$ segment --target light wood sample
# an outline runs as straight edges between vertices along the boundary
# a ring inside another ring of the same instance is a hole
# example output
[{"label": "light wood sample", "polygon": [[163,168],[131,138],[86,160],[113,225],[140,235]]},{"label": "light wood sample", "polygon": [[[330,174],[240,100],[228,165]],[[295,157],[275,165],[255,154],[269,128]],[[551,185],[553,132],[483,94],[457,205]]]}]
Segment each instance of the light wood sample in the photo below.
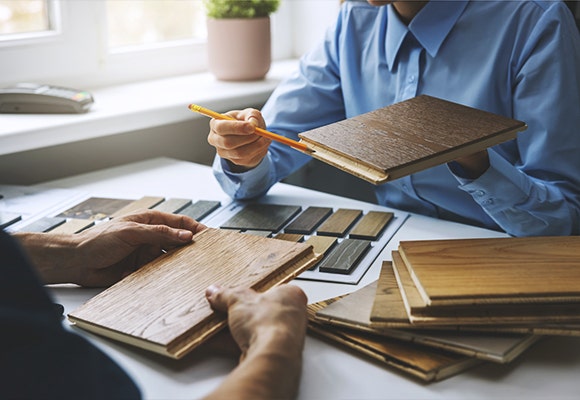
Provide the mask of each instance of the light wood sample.
[{"label": "light wood sample", "polygon": [[353,224],[359,219],[362,214],[362,210],[348,209],[341,209],[343,208],[337,210],[320,225],[317,230],[317,235],[343,237]]},{"label": "light wood sample", "polygon": [[67,316],[78,327],[174,358],[180,358],[210,337],[226,325],[226,315],[212,311],[205,297],[205,290],[211,283],[227,287],[251,287],[259,291],[264,291],[278,284],[289,281],[311,266],[316,260],[312,247],[303,243],[296,243],[212,228],[208,228],[194,236],[193,242],[189,245],[175,249],[161,256],[99,294]]},{"label": "light wood sample", "polygon": [[350,238],[369,240],[376,241],[382,232],[386,227],[394,215],[392,212],[374,211],[370,211],[360,219],[349,233]]},{"label": "light wood sample", "polygon": [[422,95],[380,109],[298,134],[301,141],[314,151],[311,155],[324,162],[375,184],[379,184],[435,166],[515,138],[518,131],[526,129],[526,123],[426,95]]},{"label": "light wood sample", "polygon": [[399,246],[399,251],[419,292],[427,305],[460,305],[501,303],[554,302],[580,301],[580,236],[569,236],[565,237],[537,237],[435,240],[413,241],[402,241]]},{"label": "light wood sample", "polygon": [[57,215],[58,217],[80,219],[97,220],[101,220],[109,217],[119,210],[133,202],[133,200],[127,199],[104,198],[100,197],[91,197]]},{"label": "light wood sample", "polygon": [[122,208],[110,215],[111,218],[115,218],[120,217],[134,213],[140,211],[144,209],[150,209],[156,206],[165,200],[165,197],[153,196],[144,196],[141,198],[133,201],[128,204]]}]

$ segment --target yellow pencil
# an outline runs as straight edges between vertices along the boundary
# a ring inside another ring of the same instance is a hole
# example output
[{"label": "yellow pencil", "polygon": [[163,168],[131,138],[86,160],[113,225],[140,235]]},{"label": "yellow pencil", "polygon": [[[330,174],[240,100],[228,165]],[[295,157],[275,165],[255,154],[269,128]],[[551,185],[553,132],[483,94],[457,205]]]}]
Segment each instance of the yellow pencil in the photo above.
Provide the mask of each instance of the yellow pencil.
[{"label": "yellow pencil", "polygon": [[[303,152],[312,153],[313,151],[304,144],[266,130],[255,126],[255,132],[256,134],[287,145]],[[236,119],[227,115],[218,113],[201,106],[194,104],[190,104],[189,107],[190,110],[207,116],[215,119],[224,120],[234,120]]]}]

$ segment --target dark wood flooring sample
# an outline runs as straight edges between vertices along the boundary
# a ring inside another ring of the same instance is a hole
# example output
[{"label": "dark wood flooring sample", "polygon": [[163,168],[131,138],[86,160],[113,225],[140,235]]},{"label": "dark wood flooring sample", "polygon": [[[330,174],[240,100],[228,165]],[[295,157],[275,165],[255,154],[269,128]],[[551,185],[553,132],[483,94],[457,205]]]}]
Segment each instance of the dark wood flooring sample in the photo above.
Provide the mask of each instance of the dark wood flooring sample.
[{"label": "dark wood flooring sample", "polygon": [[332,214],[333,209],[329,207],[320,207],[310,206],[305,210],[293,221],[289,225],[285,227],[284,231],[288,233],[303,234],[309,234],[313,232],[315,228],[331,214]]},{"label": "dark wood flooring sample", "polygon": [[317,235],[343,237],[351,226],[353,225],[362,214],[362,210],[346,209],[339,209],[328,218],[324,222],[317,230]]},{"label": "dark wood flooring sample", "polygon": [[376,241],[385,228],[393,217],[393,212],[370,211],[364,215],[349,233],[349,237],[355,239],[362,239]]},{"label": "dark wood flooring sample", "polygon": [[357,266],[359,262],[370,247],[370,242],[365,240],[353,239],[344,239],[328,253],[319,265],[319,271],[324,272],[343,274],[350,274]]},{"label": "dark wood flooring sample", "polygon": [[195,220],[201,220],[210,214],[221,206],[221,202],[217,201],[204,200],[200,200],[176,212],[181,215],[185,215]]},{"label": "dark wood flooring sample", "polygon": [[248,204],[241,210],[227,221],[221,225],[221,228],[231,229],[254,230],[264,230],[274,232],[280,231],[285,224],[292,218],[300,212],[301,206],[278,205],[270,204]]},{"label": "dark wood flooring sample", "polygon": [[19,230],[21,232],[37,232],[41,233],[43,232],[47,232],[56,227],[64,223],[66,220],[65,218],[55,217],[44,217],[27,225]]},{"label": "dark wood flooring sample", "polygon": [[95,220],[101,220],[109,217],[124,207],[133,202],[131,199],[120,199],[110,198],[92,197],[74,206],[58,215],[56,217]]},{"label": "dark wood flooring sample", "polygon": [[169,213],[176,213],[192,203],[192,200],[188,199],[174,198],[170,198],[152,208],[156,210]]}]

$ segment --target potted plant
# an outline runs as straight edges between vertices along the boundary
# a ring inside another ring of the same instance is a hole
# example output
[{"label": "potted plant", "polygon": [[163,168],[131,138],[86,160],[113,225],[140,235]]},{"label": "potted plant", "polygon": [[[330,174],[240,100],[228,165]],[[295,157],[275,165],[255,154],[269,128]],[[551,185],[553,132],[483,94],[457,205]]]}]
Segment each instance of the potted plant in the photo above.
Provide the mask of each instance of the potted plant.
[{"label": "potted plant", "polygon": [[263,79],[269,70],[271,62],[271,43],[270,14],[276,11],[280,4],[280,0],[204,0],[207,17],[207,29],[208,63],[209,69],[219,80],[238,81],[256,80]]}]

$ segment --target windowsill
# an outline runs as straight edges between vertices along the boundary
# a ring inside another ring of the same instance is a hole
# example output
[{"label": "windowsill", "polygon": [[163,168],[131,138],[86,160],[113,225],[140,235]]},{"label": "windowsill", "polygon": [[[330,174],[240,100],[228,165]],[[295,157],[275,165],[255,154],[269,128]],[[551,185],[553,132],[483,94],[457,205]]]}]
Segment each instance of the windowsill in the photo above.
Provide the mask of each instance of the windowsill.
[{"label": "windowsill", "polygon": [[188,110],[187,104],[196,103],[220,111],[263,103],[282,78],[291,73],[297,66],[297,60],[275,61],[265,80],[250,82],[224,82],[216,80],[210,73],[205,73],[123,85],[98,89],[91,91],[96,101],[87,114],[0,114],[0,155],[8,154],[95,138],[180,122],[194,118],[207,118]]}]

